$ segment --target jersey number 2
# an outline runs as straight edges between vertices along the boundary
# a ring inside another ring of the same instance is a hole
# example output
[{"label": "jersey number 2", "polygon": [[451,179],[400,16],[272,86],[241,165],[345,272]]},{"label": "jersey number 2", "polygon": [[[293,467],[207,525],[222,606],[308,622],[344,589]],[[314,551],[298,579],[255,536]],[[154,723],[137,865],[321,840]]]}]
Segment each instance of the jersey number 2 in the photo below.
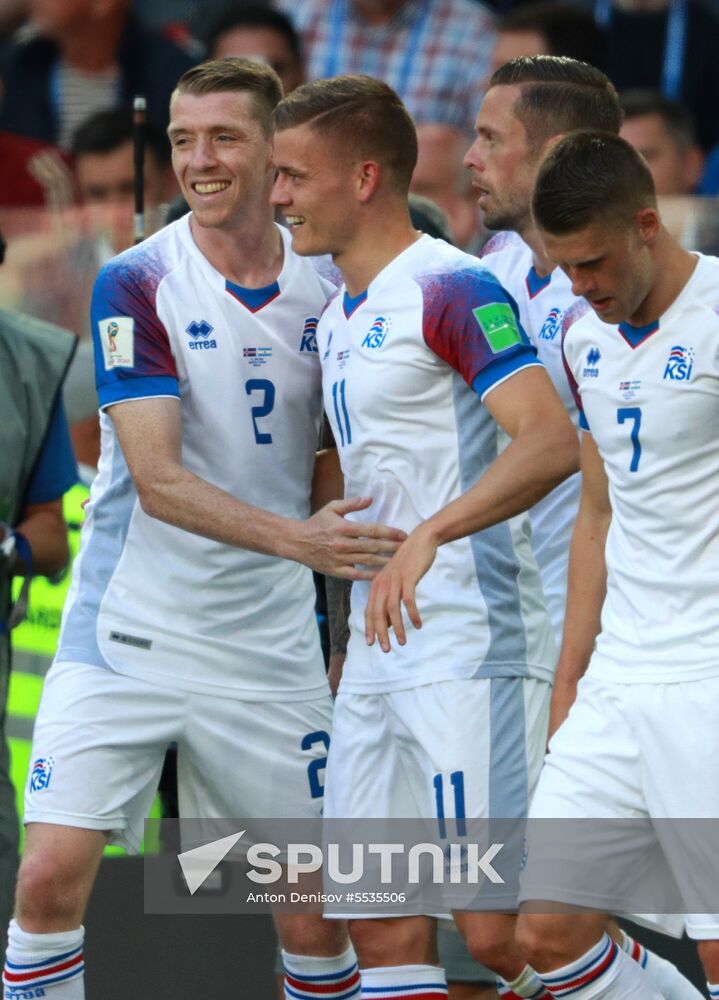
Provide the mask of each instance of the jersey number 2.
[{"label": "jersey number 2", "polygon": [[632,422],[630,434],[633,450],[629,468],[629,472],[637,472],[641,456],[641,445],[639,435],[641,423],[641,409],[638,407],[626,407],[617,409],[617,423],[624,424],[627,420]]},{"label": "jersey number 2", "polygon": [[264,395],[262,401],[259,405],[252,406],[251,410],[256,444],[272,444],[272,433],[261,431],[258,426],[258,419],[268,416],[274,407],[275,397],[275,388],[273,383],[266,379],[251,379],[245,383],[246,395],[251,396],[253,392],[260,392]]},{"label": "jersey number 2", "polygon": [[[307,770],[310,794],[313,799],[323,797],[324,789],[320,776],[326,767],[327,757],[326,752],[325,755],[312,760],[308,766]],[[330,737],[326,731],[315,731],[305,735],[301,742],[302,751],[310,750],[318,743],[325,747],[325,751],[329,751]]]}]

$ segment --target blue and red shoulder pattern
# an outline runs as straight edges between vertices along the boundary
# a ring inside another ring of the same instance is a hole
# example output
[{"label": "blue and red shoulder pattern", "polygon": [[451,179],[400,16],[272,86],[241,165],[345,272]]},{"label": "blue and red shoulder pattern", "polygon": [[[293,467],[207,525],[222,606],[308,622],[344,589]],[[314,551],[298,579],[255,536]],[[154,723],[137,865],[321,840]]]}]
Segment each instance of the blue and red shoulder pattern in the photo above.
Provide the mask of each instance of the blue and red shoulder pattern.
[{"label": "blue and red shoulder pattern", "polygon": [[428,346],[462,376],[465,381],[481,395],[517,370],[530,364],[538,364],[535,348],[531,345],[520,323],[516,303],[491,272],[479,263],[456,266],[455,260],[449,266],[417,275],[417,280],[423,292],[423,337]]},{"label": "blue and red shoulder pattern", "polygon": [[565,349],[565,344],[570,328],[592,308],[585,299],[580,298],[576,300],[564,314],[562,325],[562,356],[564,367],[572,394],[578,409],[580,427],[585,430],[590,430],[589,425],[584,412],[579,388],[567,360]]},{"label": "blue and red shoulder pattern", "polygon": [[157,241],[152,241],[118,256],[102,268],[95,282],[91,308],[91,320],[95,351],[96,382],[101,406],[130,399],[154,396],[179,396],[177,370],[167,331],[157,314],[156,297],[159,284],[171,268],[157,251]]},{"label": "blue and red shoulder pattern", "polygon": [[479,256],[482,259],[504,250],[508,247],[513,247],[518,248],[522,246],[523,242],[516,232],[502,231],[494,234],[483,246]]}]

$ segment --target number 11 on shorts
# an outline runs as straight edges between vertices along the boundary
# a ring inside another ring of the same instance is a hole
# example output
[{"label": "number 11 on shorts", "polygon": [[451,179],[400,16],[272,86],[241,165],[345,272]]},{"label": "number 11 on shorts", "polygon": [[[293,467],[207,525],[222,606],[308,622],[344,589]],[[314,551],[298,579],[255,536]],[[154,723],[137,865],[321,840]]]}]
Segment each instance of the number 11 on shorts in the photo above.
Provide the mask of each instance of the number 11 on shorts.
[{"label": "number 11 on shorts", "polygon": [[[455,771],[448,776],[454,795],[454,817],[457,822],[457,836],[467,836],[464,783],[464,771]],[[433,780],[439,829],[439,836],[442,840],[447,837],[444,801],[444,782],[442,773],[437,773]]]}]

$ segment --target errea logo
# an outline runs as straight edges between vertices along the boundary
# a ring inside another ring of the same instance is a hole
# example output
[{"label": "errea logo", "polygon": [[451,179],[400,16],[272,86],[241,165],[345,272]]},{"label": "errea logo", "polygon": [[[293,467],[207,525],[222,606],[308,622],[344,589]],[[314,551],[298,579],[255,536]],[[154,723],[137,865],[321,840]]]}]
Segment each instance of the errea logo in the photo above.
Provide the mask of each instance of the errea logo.
[{"label": "errea logo", "polygon": [[361,344],[362,348],[377,349],[381,348],[388,334],[391,324],[391,319],[383,317],[377,317],[373,323]]},{"label": "errea logo", "polygon": [[599,373],[598,365],[601,358],[601,354],[599,350],[596,346],[592,346],[587,353],[586,361],[586,365],[583,370],[583,377],[596,378],[598,377]]},{"label": "errea logo", "polygon": [[217,342],[213,339],[208,339],[214,328],[206,320],[196,321],[193,320],[186,329],[186,333],[192,338],[188,343],[190,349],[194,350],[203,349],[217,349]]}]

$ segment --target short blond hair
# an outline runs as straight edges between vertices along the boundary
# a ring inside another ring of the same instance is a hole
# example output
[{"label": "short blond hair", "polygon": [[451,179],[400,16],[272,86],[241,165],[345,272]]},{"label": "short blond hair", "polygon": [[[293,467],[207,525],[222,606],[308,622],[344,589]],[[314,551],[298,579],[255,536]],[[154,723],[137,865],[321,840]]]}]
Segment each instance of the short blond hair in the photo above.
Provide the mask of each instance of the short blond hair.
[{"label": "short blond hair", "polygon": [[248,94],[252,97],[259,121],[266,136],[272,133],[272,113],[282,98],[282,87],[279,77],[271,67],[263,63],[240,57],[229,56],[204,62],[186,71],[180,79],[171,97],[171,104],[178,95],[188,94],[196,96],[203,96],[213,93],[227,92]]}]

